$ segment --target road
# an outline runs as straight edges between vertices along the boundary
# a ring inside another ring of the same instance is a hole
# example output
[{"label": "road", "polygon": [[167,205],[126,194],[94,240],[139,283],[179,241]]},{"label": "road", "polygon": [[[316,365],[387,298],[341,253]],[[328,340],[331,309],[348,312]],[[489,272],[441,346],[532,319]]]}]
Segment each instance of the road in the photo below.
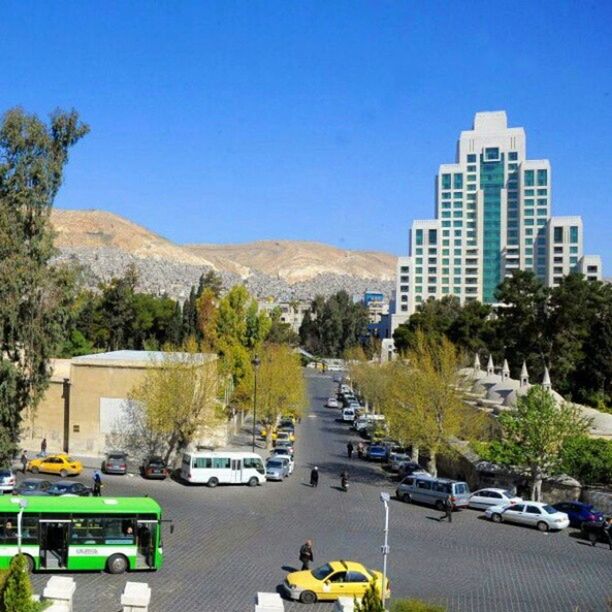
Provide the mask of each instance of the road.
[{"label": "road", "polygon": [[[159,501],[175,525],[174,533],[165,537],[166,564],[162,571],[114,576],[103,573],[76,574],[75,610],[89,612],[117,610],[126,580],[147,581],[154,591],[150,612],[251,612],[256,591],[275,591],[289,569],[298,567],[298,549],[305,539],[314,539],[315,564],[335,559],[354,559],[374,568],[382,567],[381,550],[384,513],[378,494],[383,490],[393,493],[396,485],[383,474],[381,466],[346,457],[346,443],[351,437],[347,426],[335,421],[339,412],[322,407],[335,386],[329,377],[309,372],[310,410],[298,428],[295,474],[283,483],[269,483],[260,487],[193,487],[172,481],[148,482],[138,477],[106,476],[104,495],[149,495]],[[473,510],[456,513],[452,524],[438,521],[438,511],[392,500],[390,511],[390,542],[389,573],[393,597],[418,597],[447,605],[449,610],[493,612],[581,612],[605,610],[606,596],[612,596],[612,553],[601,545],[594,549],[566,533],[546,534],[523,527],[489,523]],[[331,611],[331,604],[304,605],[286,601],[285,610]],[[320,466],[320,487],[312,490],[307,484],[312,465]],[[339,490],[339,473],[345,468],[352,474],[349,492]],[[33,579],[36,593],[41,591],[49,576],[38,574]]]}]

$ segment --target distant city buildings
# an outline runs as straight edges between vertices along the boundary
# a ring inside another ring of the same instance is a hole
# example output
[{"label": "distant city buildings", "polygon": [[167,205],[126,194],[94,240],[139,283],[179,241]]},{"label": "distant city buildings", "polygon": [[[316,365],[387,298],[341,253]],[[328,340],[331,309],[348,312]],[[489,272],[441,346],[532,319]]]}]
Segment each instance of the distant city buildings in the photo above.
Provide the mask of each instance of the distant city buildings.
[{"label": "distant city buildings", "polygon": [[525,132],[523,128],[508,128],[506,112],[476,112],[472,130],[462,131],[458,142],[456,163],[441,165],[436,180],[436,218],[431,220],[414,220],[410,231],[409,256],[398,258],[394,305],[392,309],[390,333],[413,314],[419,304],[431,298],[439,299],[447,295],[454,295],[463,303],[473,300],[493,304],[495,289],[503,279],[517,270],[531,270],[549,286],[556,286],[564,276],[573,271],[582,272],[589,280],[602,280],[602,266],[600,256],[583,254],[583,226],[581,217],[552,217],[551,212],[552,178],[549,160],[527,160]]}]

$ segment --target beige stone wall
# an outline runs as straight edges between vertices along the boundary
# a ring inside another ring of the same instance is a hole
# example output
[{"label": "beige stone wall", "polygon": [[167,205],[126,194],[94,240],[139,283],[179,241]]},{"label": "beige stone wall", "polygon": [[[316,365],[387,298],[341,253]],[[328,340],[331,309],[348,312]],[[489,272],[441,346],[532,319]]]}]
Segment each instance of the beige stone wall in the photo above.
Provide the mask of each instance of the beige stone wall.
[{"label": "beige stone wall", "polygon": [[42,439],[47,438],[47,452],[58,452],[63,450],[64,406],[64,401],[62,397],[63,389],[63,380],[52,379],[49,386],[38,407],[26,414],[22,423],[22,433],[21,444],[25,449],[38,452]]}]

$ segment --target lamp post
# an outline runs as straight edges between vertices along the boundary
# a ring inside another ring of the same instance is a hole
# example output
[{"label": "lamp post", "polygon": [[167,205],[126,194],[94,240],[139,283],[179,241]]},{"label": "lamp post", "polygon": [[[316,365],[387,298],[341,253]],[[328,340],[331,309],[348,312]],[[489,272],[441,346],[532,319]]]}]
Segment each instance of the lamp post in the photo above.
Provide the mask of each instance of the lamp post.
[{"label": "lamp post", "polygon": [[22,550],[21,548],[22,542],[22,519],[23,513],[25,509],[28,505],[27,499],[19,498],[19,507],[20,507],[17,518],[17,534],[18,554],[21,554]]},{"label": "lamp post", "polygon": [[254,370],[254,384],[253,407],[253,413],[252,436],[252,452],[255,452],[256,421],[257,399],[257,374],[260,361],[259,357],[256,354],[251,363]]},{"label": "lamp post", "polygon": [[385,594],[387,579],[386,581],[387,569],[387,557],[389,553],[388,538],[389,514],[389,507],[390,495],[386,492],[380,492],[380,501],[383,502],[385,510],[384,542],[384,544],[381,548],[383,556],[383,579],[381,591],[381,599],[384,610],[385,608]]}]

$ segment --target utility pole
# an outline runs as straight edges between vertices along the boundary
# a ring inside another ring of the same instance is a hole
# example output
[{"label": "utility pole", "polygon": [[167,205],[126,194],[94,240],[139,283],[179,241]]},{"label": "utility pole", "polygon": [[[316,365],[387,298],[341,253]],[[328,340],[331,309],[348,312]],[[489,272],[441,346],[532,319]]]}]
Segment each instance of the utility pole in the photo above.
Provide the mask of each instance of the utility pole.
[{"label": "utility pole", "polygon": [[380,500],[384,503],[385,513],[384,538],[384,543],[381,549],[383,556],[383,580],[381,590],[381,599],[383,607],[386,611],[385,599],[387,579],[386,580],[387,572],[387,559],[389,552],[388,540],[389,518],[389,507],[390,495],[386,492],[380,492]]},{"label": "utility pole", "polygon": [[254,370],[254,385],[253,408],[253,413],[252,436],[252,452],[255,452],[256,423],[257,399],[257,378],[258,368],[260,364],[260,359],[256,354],[251,363]]}]

